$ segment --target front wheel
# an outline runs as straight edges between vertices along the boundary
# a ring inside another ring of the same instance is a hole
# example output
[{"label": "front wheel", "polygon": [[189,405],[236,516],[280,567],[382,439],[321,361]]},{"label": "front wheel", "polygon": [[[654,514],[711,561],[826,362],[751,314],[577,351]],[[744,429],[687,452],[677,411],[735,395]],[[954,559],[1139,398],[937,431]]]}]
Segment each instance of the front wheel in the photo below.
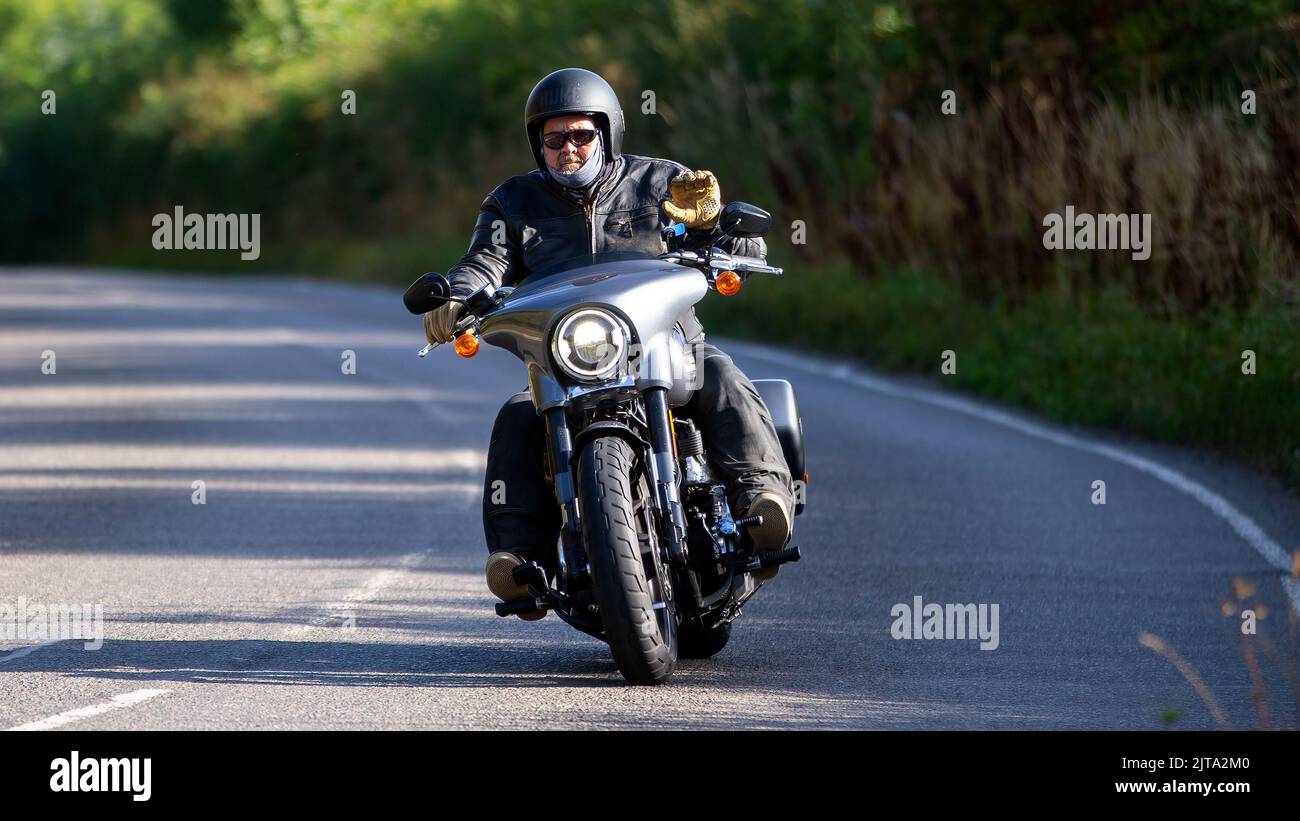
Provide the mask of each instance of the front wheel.
[{"label": "front wheel", "polygon": [[618,437],[595,438],[583,449],[578,462],[578,478],[583,540],[591,567],[595,597],[615,663],[627,681],[633,684],[658,684],[668,679],[674,668],[677,655],[677,636],[672,587],[665,568],[658,560],[657,535],[651,528],[649,485],[644,470],[638,467],[633,449]]}]

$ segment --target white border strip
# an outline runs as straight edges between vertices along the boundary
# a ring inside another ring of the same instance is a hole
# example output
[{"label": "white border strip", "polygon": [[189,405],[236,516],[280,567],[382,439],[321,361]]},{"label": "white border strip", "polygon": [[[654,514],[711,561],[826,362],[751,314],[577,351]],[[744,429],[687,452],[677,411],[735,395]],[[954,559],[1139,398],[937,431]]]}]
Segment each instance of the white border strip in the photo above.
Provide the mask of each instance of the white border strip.
[{"label": "white border strip", "polygon": [[1296,612],[1300,616],[1300,579],[1291,578],[1291,556],[1251,519],[1218,494],[1181,473],[1151,460],[1116,447],[1088,441],[1069,434],[1061,433],[964,399],[924,390],[905,387],[856,371],[845,364],[830,365],[797,355],[752,344],[726,340],[727,347],[739,353],[819,375],[883,394],[920,402],[976,417],[1061,446],[1092,453],[1141,471],[1192,497],[1222,519],[1270,564],[1283,572],[1282,585]]},{"label": "white border strip", "polygon": [[112,711],[128,707],[170,692],[166,689],[142,689],[115,696],[109,701],[98,704],[66,711],[44,719],[10,728],[10,731],[35,731],[53,729],[80,720],[97,716]]},{"label": "white border strip", "polygon": [[4,663],[30,654],[38,650],[56,644],[64,639],[52,639],[36,644],[20,648],[0,658],[0,663]]}]

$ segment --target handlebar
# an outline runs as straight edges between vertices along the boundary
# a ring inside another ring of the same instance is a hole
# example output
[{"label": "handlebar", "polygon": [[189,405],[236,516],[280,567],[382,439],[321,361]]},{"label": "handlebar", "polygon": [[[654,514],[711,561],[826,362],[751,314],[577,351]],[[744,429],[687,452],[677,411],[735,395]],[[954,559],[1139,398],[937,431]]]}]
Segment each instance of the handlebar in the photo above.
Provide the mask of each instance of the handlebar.
[{"label": "handlebar", "polygon": [[776,275],[783,275],[783,268],[767,265],[761,258],[736,255],[721,255],[713,254],[710,263],[711,267],[722,270],[731,270],[741,273],[760,273]]},{"label": "handlebar", "polygon": [[675,251],[662,255],[665,259],[697,267],[706,265],[713,270],[729,270],[744,274],[759,273],[777,275],[783,275],[783,268],[767,265],[762,258],[728,254],[715,248],[704,256],[692,251]]},{"label": "handlebar", "polygon": [[[462,316],[453,330],[452,339],[457,338],[467,331],[474,330],[476,334],[479,323],[485,316],[493,311],[507,297],[515,290],[514,286],[495,287],[485,284],[466,298],[448,298],[448,302],[456,302],[466,306]],[[416,354],[422,358],[435,348],[444,343],[429,343]]]},{"label": "handlebar", "polygon": [[[715,246],[704,255],[691,251],[676,250],[661,254],[660,258],[698,268],[708,277],[711,288],[719,271],[732,271],[743,276],[754,274],[783,275],[783,268],[766,264],[762,258],[730,254]],[[466,305],[466,312],[456,325],[452,335],[453,339],[478,326],[480,317],[468,311],[469,304],[485,287],[467,300],[453,299]],[[513,291],[513,287],[504,287],[488,293],[489,298],[498,303]],[[422,359],[431,351],[444,343],[428,343],[416,353]]]},{"label": "handlebar", "polygon": [[[474,327],[478,324],[479,318],[472,314],[466,314],[464,318],[459,321],[455,327],[453,334],[453,339],[459,336],[466,331]],[[430,352],[441,345],[446,343],[433,342],[429,343],[416,353],[418,357],[423,358]]]}]

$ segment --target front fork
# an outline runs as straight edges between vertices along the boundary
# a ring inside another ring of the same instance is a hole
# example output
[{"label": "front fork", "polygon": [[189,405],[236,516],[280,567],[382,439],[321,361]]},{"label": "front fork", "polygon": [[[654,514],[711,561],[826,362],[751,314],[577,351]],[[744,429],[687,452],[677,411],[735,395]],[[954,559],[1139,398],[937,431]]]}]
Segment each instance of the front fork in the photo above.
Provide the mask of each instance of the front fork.
[{"label": "front fork", "polygon": [[580,586],[574,583],[588,572],[588,561],[580,538],[578,502],[572,468],[573,446],[564,406],[554,406],[543,413],[547,430],[548,456],[554,490],[562,514],[560,564],[560,570],[564,577],[566,591]]},{"label": "front fork", "polygon": [[643,400],[651,446],[650,475],[654,487],[663,539],[671,564],[684,567],[686,561],[686,521],[678,489],[676,456],[667,399],[667,388],[652,385],[643,391]]},{"label": "front fork", "polygon": [[[678,488],[676,458],[667,399],[667,389],[661,386],[649,386],[642,393],[651,448],[646,462],[653,489],[660,542],[666,550],[668,564],[685,570],[687,559],[687,524]],[[581,538],[579,508],[572,468],[573,444],[564,408],[558,405],[545,411],[549,460],[557,502],[562,512],[560,567],[568,590],[576,589],[580,578],[588,573],[588,562]],[[692,576],[688,587],[693,599],[699,599],[698,585]]]}]

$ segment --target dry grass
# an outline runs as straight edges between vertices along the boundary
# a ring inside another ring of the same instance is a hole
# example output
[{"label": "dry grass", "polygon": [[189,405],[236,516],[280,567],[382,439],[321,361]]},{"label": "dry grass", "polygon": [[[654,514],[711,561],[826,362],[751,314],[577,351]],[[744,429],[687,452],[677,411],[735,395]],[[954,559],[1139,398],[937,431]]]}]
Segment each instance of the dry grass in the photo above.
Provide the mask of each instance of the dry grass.
[{"label": "dry grass", "polygon": [[[1266,98],[1261,91],[1258,114],[1247,116],[1229,102],[1204,102],[1190,108],[1149,93],[1127,102],[1082,99],[1065,107],[1056,94],[1030,86],[992,93],[983,103],[966,102],[961,114],[915,119],[897,111],[877,111],[872,139],[878,175],[856,203],[867,229],[866,243],[872,263],[945,270],[972,295],[1005,294],[1015,302],[1031,291],[1064,284],[1076,293],[1119,282],[1149,309],[1180,308],[1191,313],[1226,303],[1241,307],[1264,295],[1295,300],[1300,241],[1300,106],[1294,93],[1282,88]],[[1068,205],[1087,213],[1151,213],[1153,230],[1151,259],[1139,262],[1122,252],[1050,252],[1042,247],[1043,217]]]}]

